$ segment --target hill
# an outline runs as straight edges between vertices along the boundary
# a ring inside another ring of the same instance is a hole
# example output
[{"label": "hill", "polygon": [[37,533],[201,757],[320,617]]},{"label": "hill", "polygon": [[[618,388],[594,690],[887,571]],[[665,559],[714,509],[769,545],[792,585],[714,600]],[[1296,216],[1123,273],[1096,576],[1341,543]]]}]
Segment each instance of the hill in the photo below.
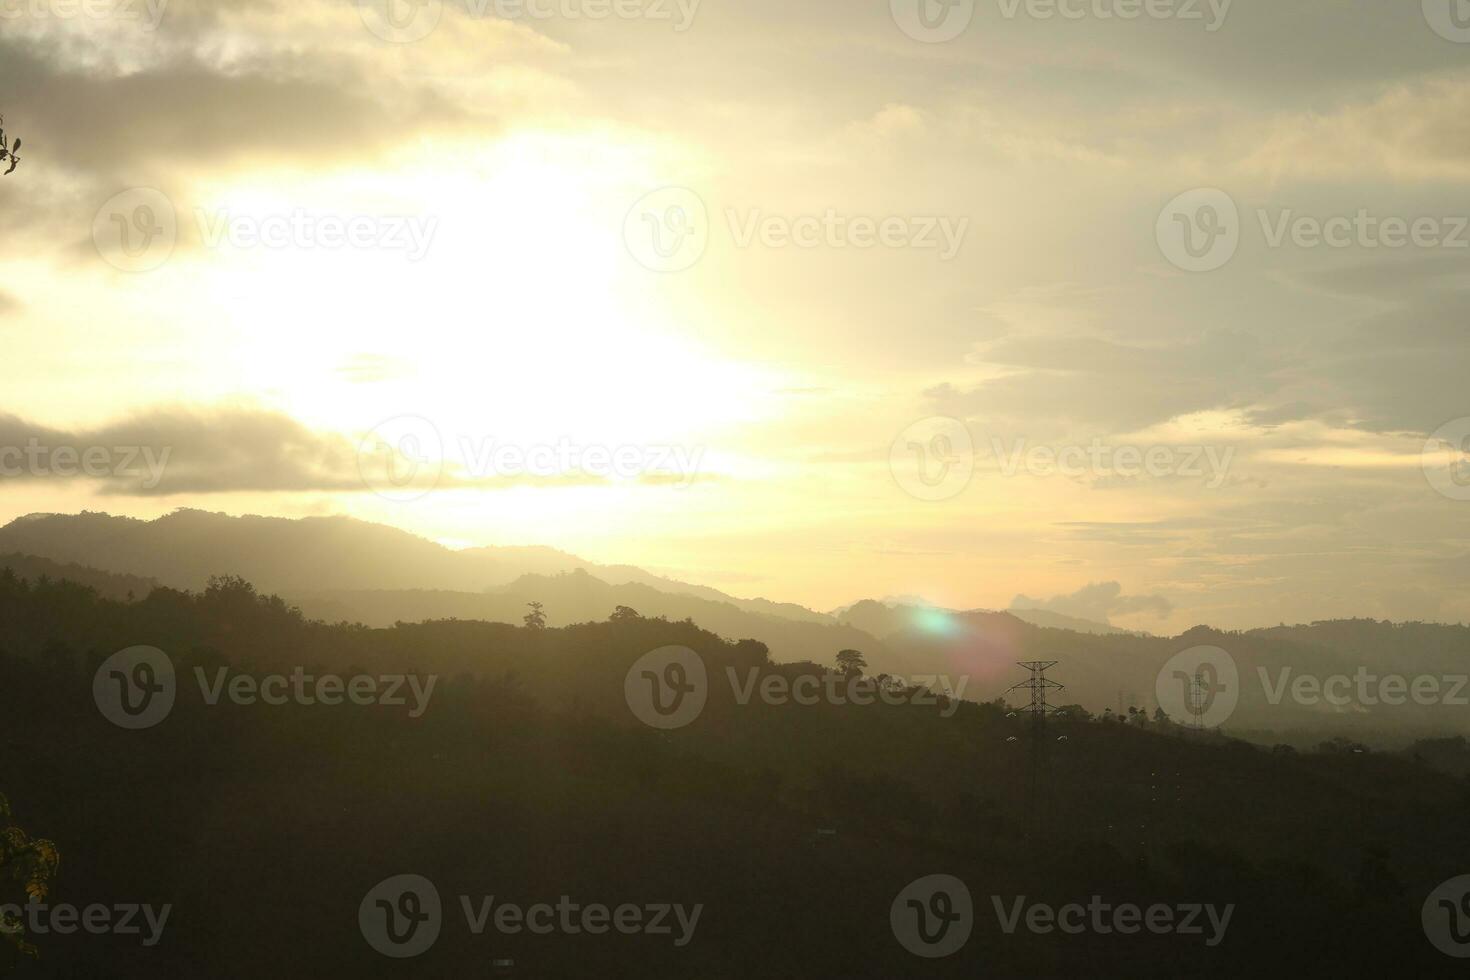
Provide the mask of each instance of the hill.
[{"label": "hill", "polygon": [[[1171,728],[1059,719],[1037,744],[1023,721],[990,704],[924,704],[895,689],[896,701],[740,699],[727,671],[763,690],[834,674],[773,662],[759,642],[729,642],[692,624],[639,617],[545,629],[452,620],[375,629],[317,624],[235,580],[192,595],[164,589],[127,604],[67,583],[0,582],[0,717],[7,719],[3,790],[26,829],[55,841],[64,862],[52,901],[84,904],[102,895],[173,906],[166,942],[84,941],[37,934],[44,976],[398,975],[403,965],[373,953],[357,930],[356,909],[377,881],[409,871],[436,882],[452,919],[463,895],[493,894],[503,901],[681,902],[702,910],[687,948],[655,936],[475,934],[451,924],[414,970],[433,977],[482,972],[487,958],[513,959],[524,976],[610,976],[797,977],[948,976],[1185,975],[1197,976],[1438,975],[1444,965],[1419,928],[1419,906],[1432,888],[1470,863],[1462,826],[1467,787],[1400,754],[1283,753]],[[1231,906],[1231,924],[1214,943],[1178,933],[1076,936],[999,928],[991,901],[1086,902],[1095,894],[1112,903]],[[390,704],[210,702],[194,671],[253,679],[275,671],[376,678],[402,671],[437,682],[418,715]],[[974,889],[977,932],[961,955],[920,963],[893,939],[889,905],[910,880],[952,873]],[[125,732],[93,706],[93,677],[109,653],[140,641],[161,647],[179,677],[177,704],[154,728]],[[624,677],[649,650],[685,646],[708,668],[707,705],[685,725],[660,732],[631,712]],[[1031,754],[1045,744],[1046,778],[1030,796]],[[837,692],[877,691],[873,679],[838,678]]]}]

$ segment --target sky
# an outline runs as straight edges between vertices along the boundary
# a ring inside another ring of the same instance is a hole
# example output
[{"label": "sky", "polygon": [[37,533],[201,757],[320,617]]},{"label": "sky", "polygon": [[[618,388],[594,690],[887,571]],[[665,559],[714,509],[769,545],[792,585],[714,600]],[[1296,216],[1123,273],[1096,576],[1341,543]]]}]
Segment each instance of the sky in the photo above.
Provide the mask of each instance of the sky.
[{"label": "sky", "polygon": [[21,162],[0,181],[1,518],[87,509],[152,518],[182,506],[287,517],[338,514],[391,524],[450,545],[543,544],[728,590],[828,609],[860,598],[910,594],[950,607],[1038,606],[1160,633],[1204,623],[1230,629],[1343,617],[1470,620],[1470,271],[1470,12],[1460,0],[951,0],[365,0],[0,0],[0,115]]}]

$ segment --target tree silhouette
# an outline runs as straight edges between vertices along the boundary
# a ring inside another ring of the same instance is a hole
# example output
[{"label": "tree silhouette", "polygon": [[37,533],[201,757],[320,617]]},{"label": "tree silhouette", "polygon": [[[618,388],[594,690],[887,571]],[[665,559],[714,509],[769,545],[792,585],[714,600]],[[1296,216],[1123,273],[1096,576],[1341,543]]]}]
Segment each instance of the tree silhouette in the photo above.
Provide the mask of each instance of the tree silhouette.
[{"label": "tree silhouette", "polygon": [[859,651],[852,649],[845,649],[838,652],[836,659],[837,666],[847,675],[859,675],[868,667],[863,654]]},{"label": "tree silhouette", "polygon": [[[59,866],[59,853],[53,842],[43,839],[34,839],[14,823],[8,799],[0,793],[0,910],[7,905],[22,905],[26,902],[43,902],[49,890],[50,881]],[[0,911],[0,935],[4,941],[0,946],[0,966],[18,954],[33,957],[39,955],[36,947],[25,940],[24,923],[17,913]],[[18,888],[24,891],[25,901],[12,901],[11,889]]]},{"label": "tree silhouette", "polygon": [[531,611],[523,616],[523,621],[526,627],[533,629],[543,629],[546,625],[546,617],[544,613],[542,603],[536,601],[527,603]]},{"label": "tree silhouette", "polygon": [[642,618],[637,611],[625,605],[618,605],[609,618],[612,621],[627,621],[636,620]]},{"label": "tree silhouette", "polygon": [[7,140],[3,126],[3,116],[0,116],[0,164],[9,161],[9,167],[3,174],[8,175],[17,168],[19,161],[18,152],[23,144],[19,138],[14,139],[13,147]]}]

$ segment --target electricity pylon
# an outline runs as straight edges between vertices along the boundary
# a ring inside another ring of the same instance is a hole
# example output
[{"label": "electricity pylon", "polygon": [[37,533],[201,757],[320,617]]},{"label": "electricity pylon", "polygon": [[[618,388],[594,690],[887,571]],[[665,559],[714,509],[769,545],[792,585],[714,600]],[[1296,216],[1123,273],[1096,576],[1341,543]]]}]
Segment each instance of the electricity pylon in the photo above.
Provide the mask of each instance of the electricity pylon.
[{"label": "electricity pylon", "polygon": [[1035,831],[1039,836],[1038,797],[1046,754],[1045,728],[1047,716],[1060,710],[1048,700],[1049,692],[1064,690],[1064,685],[1048,679],[1045,675],[1046,670],[1056,665],[1058,661],[1031,661],[1017,663],[1031,672],[1030,678],[1010,688],[1007,694],[1020,690],[1029,691],[1029,704],[1018,710],[1031,714],[1031,741],[1026,808],[1026,822],[1028,838]]}]

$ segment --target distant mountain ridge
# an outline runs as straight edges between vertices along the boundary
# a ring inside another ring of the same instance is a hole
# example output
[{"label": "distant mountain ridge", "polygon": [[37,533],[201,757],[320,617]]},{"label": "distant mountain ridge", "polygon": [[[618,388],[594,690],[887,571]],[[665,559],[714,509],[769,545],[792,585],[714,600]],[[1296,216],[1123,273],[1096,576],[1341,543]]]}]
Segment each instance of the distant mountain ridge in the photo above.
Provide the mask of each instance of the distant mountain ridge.
[{"label": "distant mountain ridge", "polygon": [[18,554],[0,554],[0,570],[8,570],[19,578],[34,582],[43,578],[70,581],[93,588],[104,598],[125,600],[130,597],[140,599],[145,597],[160,584],[156,580],[133,575],[110,573],[75,563],[61,563],[35,555]]},{"label": "distant mountain ridge", "polygon": [[[834,610],[830,615],[839,621],[852,623],[880,637],[905,628],[924,615],[961,616],[971,613],[992,613],[998,611],[981,609],[967,610],[947,609],[927,602],[920,597],[887,597],[881,600],[861,600]],[[1131,631],[1107,624],[1040,609],[1011,609],[1003,611],[1024,622],[1039,626],[1095,635],[1149,635],[1138,631]]]},{"label": "distant mountain ridge", "polygon": [[1156,708],[1161,674],[1172,656],[1191,646],[1219,646],[1237,664],[1240,701],[1227,727],[1236,731],[1324,731],[1397,736],[1470,731],[1470,715],[1450,705],[1422,705],[1297,703],[1266,692],[1284,676],[1352,676],[1361,667],[1385,674],[1453,678],[1470,672],[1470,627],[1348,619],[1230,633],[1199,626],[1175,637],[1149,636],[1038,610],[959,611],[865,599],[828,615],[768,600],[744,600],[622,566],[599,566],[548,548],[475,548],[462,553],[389,527],[340,518],[275,519],[181,511],[152,522],[96,514],[35,516],[0,527],[0,562],[25,578],[69,578],[115,598],[141,597],[156,584],[198,591],[212,574],[236,574],[299,605],[310,618],[378,625],[448,619],[519,623],[529,602],[543,602],[551,626],[606,620],[617,606],[629,606],[645,617],[688,620],[729,640],[753,639],[768,645],[773,661],[832,664],[838,650],[851,647],[864,653],[869,673],[965,680],[960,696],[973,700],[1002,698],[1017,679],[1017,660],[1058,660],[1053,679],[1067,685],[1059,700],[1094,711]]},{"label": "distant mountain ridge", "polygon": [[630,565],[603,565],[545,546],[492,546],[455,550],[399,529],[345,517],[278,518],[181,509],[151,521],[87,511],[77,515],[33,514],[0,527],[0,553],[13,552],[80,564],[103,571],[147,576],[173,588],[202,589],[209,577],[226,571],[247,578],[261,590],[286,594],[320,591],[371,590],[441,590],[476,593],[504,586],[525,575],[553,575],[583,568],[612,585],[638,583],[664,592],[731,604],[754,613],[819,623],[832,623],[830,618],[795,604],[730,596],[715,589],[657,576]]}]

